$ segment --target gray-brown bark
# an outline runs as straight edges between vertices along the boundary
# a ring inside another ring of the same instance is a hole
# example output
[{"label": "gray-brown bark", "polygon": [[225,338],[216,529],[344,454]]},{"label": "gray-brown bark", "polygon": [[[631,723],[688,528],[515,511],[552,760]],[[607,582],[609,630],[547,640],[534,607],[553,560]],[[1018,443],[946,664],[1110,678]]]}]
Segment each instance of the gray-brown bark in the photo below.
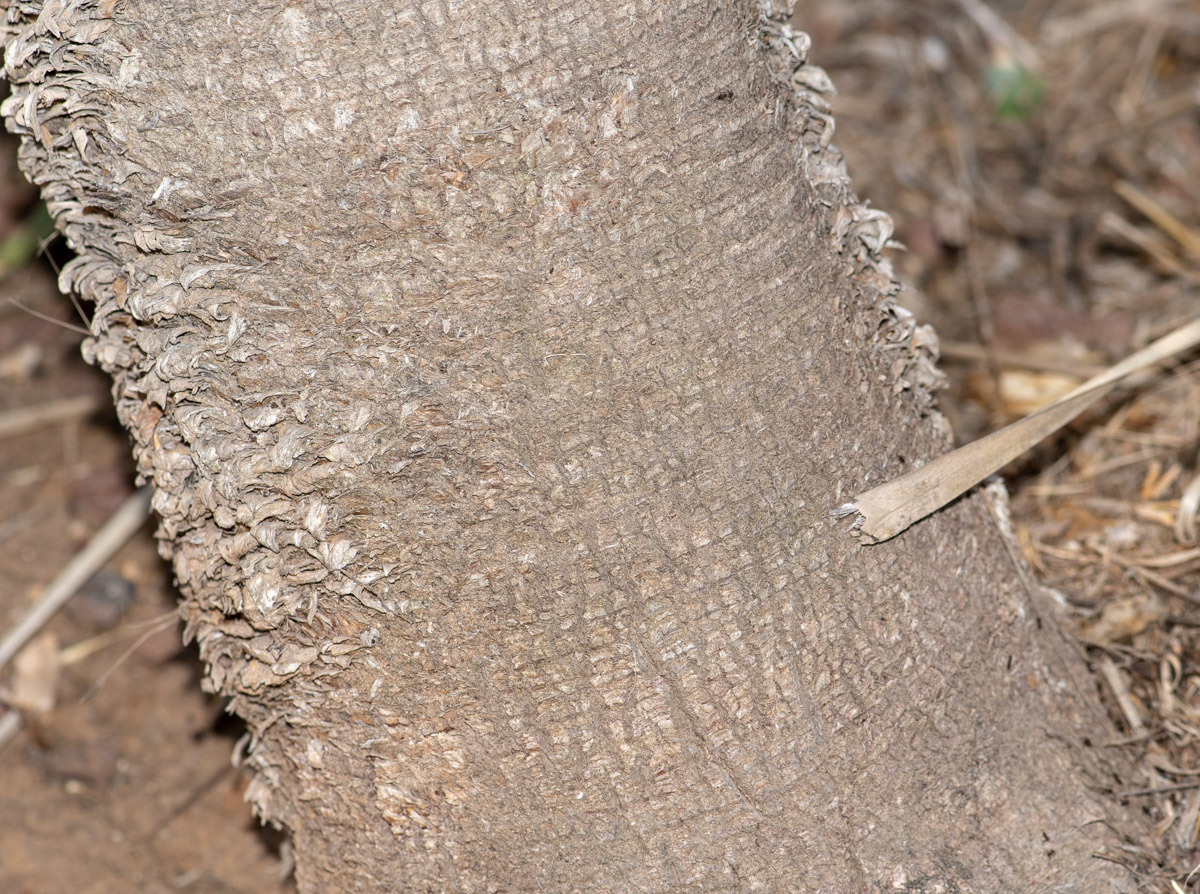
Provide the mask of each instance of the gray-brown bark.
[{"label": "gray-brown bark", "polygon": [[1105,813],[1068,742],[1104,729],[1075,658],[1042,627],[986,504],[972,497],[885,546],[861,547],[826,513],[849,495],[946,447],[928,400],[930,352],[891,299],[893,284],[878,254],[889,224],[852,200],[802,46],[754,4],[565,2],[201,4],[53,1],[9,8],[10,126],[26,135],[22,158],[81,257],[62,278],[97,305],[89,354],[115,375],[118,410],[135,437],[140,471],[155,482],[163,535],[214,688],[230,694],[252,729],[256,808],[294,831],[302,891],[1098,890],[1117,870],[1093,858]]}]

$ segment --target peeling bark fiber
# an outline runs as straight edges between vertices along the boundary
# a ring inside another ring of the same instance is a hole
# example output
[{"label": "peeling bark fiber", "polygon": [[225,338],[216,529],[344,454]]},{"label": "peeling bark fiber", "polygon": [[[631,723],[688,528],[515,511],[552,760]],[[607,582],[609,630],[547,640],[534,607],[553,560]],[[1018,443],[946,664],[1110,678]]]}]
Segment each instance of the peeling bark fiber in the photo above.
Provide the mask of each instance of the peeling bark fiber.
[{"label": "peeling bark fiber", "polygon": [[947,436],[930,400],[936,342],[893,302],[895,284],[879,252],[891,233],[887,217],[856,202],[834,149],[824,73],[806,64],[807,37],[787,30],[784,13],[749,1],[487,0],[192,3],[155,0],[29,0],[6,8],[7,126],[23,136],[22,162],[77,252],[61,282],[96,304],[86,355],[112,373],[118,412],[134,438],[139,472],[154,483],[162,537],[214,690],[229,695],[250,726],[254,808],[293,833],[302,892],[1110,891],[1124,882],[1115,865],[1091,857],[1116,809],[1101,800],[1080,737],[1109,735],[1077,658],[1055,634],[1005,546],[1002,503],[971,496],[886,545],[861,546],[827,513],[852,495],[947,449]]}]

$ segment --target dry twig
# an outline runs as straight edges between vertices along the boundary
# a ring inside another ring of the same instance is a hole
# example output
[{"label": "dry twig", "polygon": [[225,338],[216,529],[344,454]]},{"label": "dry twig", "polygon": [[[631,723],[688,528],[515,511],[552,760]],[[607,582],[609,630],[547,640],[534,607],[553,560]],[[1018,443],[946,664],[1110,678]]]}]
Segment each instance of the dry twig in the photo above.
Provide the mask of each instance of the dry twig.
[{"label": "dry twig", "polygon": [[88,543],[62,570],[46,589],[40,598],[0,642],[0,669],[7,665],[28,641],[55,615],[77,590],[84,583],[140,528],[147,518],[153,489],[147,484],[130,496]]}]

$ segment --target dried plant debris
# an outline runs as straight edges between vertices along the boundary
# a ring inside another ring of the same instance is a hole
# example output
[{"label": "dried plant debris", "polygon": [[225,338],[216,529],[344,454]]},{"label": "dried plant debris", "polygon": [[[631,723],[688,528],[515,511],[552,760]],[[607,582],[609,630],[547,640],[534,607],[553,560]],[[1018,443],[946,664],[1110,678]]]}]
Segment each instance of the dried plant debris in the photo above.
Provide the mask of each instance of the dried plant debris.
[{"label": "dried plant debris", "polygon": [[1062,460],[1023,482],[1015,494],[1014,512],[1025,557],[1076,612],[1079,639],[1090,648],[1116,719],[1130,736],[1116,745],[1135,751],[1146,783],[1136,794],[1156,816],[1162,864],[1185,877],[1200,834],[1196,810],[1200,809],[1200,547],[1178,534],[1195,530],[1196,503],[1182,499],[1197,474],[1197,449],[1200,445],[1200,364],[1192,364],[1148,386],[1073,443]]},{"label": "dried plant debris", "polygon": [[859,516],[854,528],[873,543],[889,539],[934,511],[941,508],[1070,422],[1122,381],[1200,343],[1200,320],[1194,320],[1085,382],[1048,405],[1035,410],[1020,420],[928,463],[920,468],[859,495],[852,502],[834,511],[839,516],[853,512]]},{"label": "dried plant debris", "polygon": [[[813,35],[812,55],[837,85],[838,142],[860,195],[890,212],[905,250],[892,258],[905,287],[899,299],[938,331],[950,386],[938,401],[964,444],[1054,401],[1106,367],[1196,316],[1200,252],[1200,122],[1195,84],[1200,72],[1200,8],[1182,0],[1094,3],[1084,0],[937,0],[933,2],[800,0],[793,21]],[[1200,373],[1194,363],[1162,373],[1100,403],[1007,472],[1013,492],[1013,516],[1025,556],[1044,582],[1062,594],[1097,673],[1097,683],[1126,739],[1101,745],[1123,749],[1141,765],[1144,780],[1121,793],[1157,821],[1156,837],[1109,856],[1136,871],[1144,892],[1200,891],[1200,697],[1200,466]]]}]

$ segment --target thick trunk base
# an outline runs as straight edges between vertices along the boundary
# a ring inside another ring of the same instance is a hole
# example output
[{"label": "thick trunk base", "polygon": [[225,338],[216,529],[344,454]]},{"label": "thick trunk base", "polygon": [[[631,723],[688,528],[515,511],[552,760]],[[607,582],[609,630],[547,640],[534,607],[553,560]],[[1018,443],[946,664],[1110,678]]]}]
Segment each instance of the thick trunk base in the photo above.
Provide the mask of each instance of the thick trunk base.
[{"label": "thick trunk base", "polygon": [[293,831],[304,891],[892,891],[1102,890],[1119,870],[1093,858],[1106,814],[1070,741],[1105,728],[1077,658],[1041,623],[990,509],[975,496],[881,547],[860,547],[827,512],[856,493],[946,447],[929,405],[930,339],[890,302],[895,286],[877,254],[890,233],[887,218],[854,202],[833,149],[821,74],[803,64],[804,43],[749,3],[376,4],[253,3],[231,8],[108,1],[10,11],[10,125],[27,135],[23,159],[80,254],[63,281],[98,303],[90,355],[115,374],[117,404],[157,493],[163,535],[215,688],[230,694],[254,731],[255,806]]}]

